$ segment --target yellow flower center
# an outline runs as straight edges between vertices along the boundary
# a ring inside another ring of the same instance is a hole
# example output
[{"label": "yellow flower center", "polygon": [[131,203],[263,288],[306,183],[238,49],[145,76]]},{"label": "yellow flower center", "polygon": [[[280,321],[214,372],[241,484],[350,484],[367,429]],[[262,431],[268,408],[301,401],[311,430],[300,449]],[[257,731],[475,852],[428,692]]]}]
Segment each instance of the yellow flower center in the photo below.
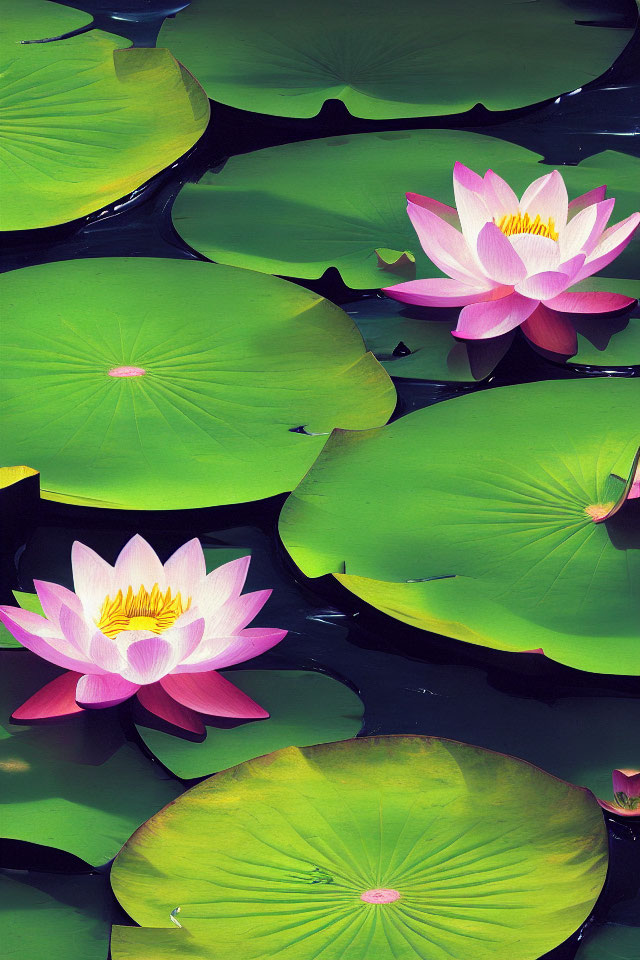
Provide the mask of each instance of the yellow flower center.
[{"label": "yellow flower center", "polygon": [[528,213],[522,214],[518,213],[516,214],[504,215],[499,222],[494,219],[494,221],[502,232],[507,236],[518,234],[530,234],[547,237],[557,242],[559,235],[555,229],[554,219],[550,217],[546,223],[542,221],[539,215],[536,215],[535,221],[531,219]]},{"label": "yellow flower center", "polygon": [[179,591],[173,598],[171,588],[163,593],[156,582],[150,593],[142,585],[135,595],[130,585],[125,596],[120,589],[113,600],[107,595],[102,606],[97,626],[109,639],[114,639],[121,631],[146,630],[159,635],[172,625],[182,613],[189,609],[191,602],[190,597],[184,602]]}]

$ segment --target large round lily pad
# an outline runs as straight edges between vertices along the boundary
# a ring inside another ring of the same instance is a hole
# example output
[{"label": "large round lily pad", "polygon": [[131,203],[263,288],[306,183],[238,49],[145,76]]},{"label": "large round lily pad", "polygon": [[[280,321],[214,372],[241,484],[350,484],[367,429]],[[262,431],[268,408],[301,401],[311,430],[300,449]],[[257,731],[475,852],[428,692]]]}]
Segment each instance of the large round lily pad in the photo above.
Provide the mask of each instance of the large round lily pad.
[{"label": "large round lily pad", "polygon": [[193,743],[164,732],[140,725],[139,732],[148,747],[172,772],[185,779],[206,776],[285,746],[301,746],[350,738],[358,733],[361,727],[364,708],[359,698],[349,687],[327,676],[309,671],[237,670],[222,672],[232,683],[270,712],[269,719],[240,724],[234,727],[218,729],[208,725],[206,741]]},{"label": "large round lily pad", "polygon": [[[539,166],[539,156],[517,145],[479,134],[453,130],[426,130],[354,135],[294,143],[233,157],[221,170],[208,172],[197,184],[186,184],[174,204],[173,219],[177,230],[191,246],[215,261],[281,275],[317,279],[330,265],[338,268],[347,286],[360,289],[384,287],[412,278],[407,271],[414,268],[418,278],[442,275],[422,250],[406,210],[406,192],[428,195],[446,204],[454,204],[452,174],[456,160],[482,173],[490,167],[508,181],[518,195],[534,180],[552,168]],[[561,171],[571,197],[579,195],[605,182],[609,195],[616,198],[614,223],[636,211],[640,160],[610,150]],[[638,277],[639,242],[635,241],[604,271],[616,276]],[[416,264],[404,262],[405,274],[398,274],[395,264],[408,251]]]},{"label": "large round lily pad", "polygon": [[[309,468],[334,426],[358,429],[385,423],[394,408],[395,394],[390,379],[364,345],[352,322],[337,306],[293,284],[251,272],[192,261],[149,259],[109,259],[53,263],[13,272],[3,277],[4,450],[11,462],[28,463],[40,470],[44,498],[90,505],[136,509],[190,508],[259,499],[291,489]],[[291,431],[303,427],[312,435]]]},{"label": "large round lily pad", "polygon": [[607,859],[604,823],[592,793],[556,779],[521,761],[457,742],[417,737],[369,738],[301,749],[290,748],[238,766],[193,788],[140,829],[119,854],[112,871],[112,886],[123,907],[144,929],[115,928],[112,947],[114,960],[137,960],[151,956],[148,944],[153,943],[158,960],[170,956],[171,935],[163,945],[156,928],[171,927],[171,912],[178,908],[186,955],[208,960],[232,960],[240,954],[248,960],[304,960],[325,955],[351,960],[437,960],[473,956],[474,960],[533,960],[568,937],[589,914],[605,878]]},{"label": "large round lily pad", "polygon": [[281,537],[294,560],[309,577],[333,572],[345,586],[384,612],[420,627],[470,642],[508,650],[543,649],[548,656],[575,667],[602,673],[640,674],[640,520],[637,500],[630,500],[611,520],[596,523],[593,517],[622,500],[640,442],[638,419],[640,384],[634,380],[593,379],[530,384],[479,392],[415,412],[378,431],[336,432],[313,468],[286,503],[280,520]]},{"label": "large round lily pad", "polygon": [[43,0],[1,0],[3,27],[0,37],[0,69],[2,73],[2,149],[0,153],[0,184],[1,228],[7,230],[43,227],[78,218],[126,195],[184,154],[203,134],[209,118],[209,102],[203,89],[166,49],[117,49],[124,44],[120,38],[97,31],[50,43],[23,44],[19,41],[54,36],[85,24],[89,18],[75,10]]},{"label": "large round lily pad", "polygon": [[2,924],[3,960],[106,960],[108,952],[109,929],[112,904],[107,879],[102,875],[67,876],[27,872],[2,872],[0,874],[0,920]]},{"label": "large round lily pad", "polygon": [[591,4],[585,0],[569,4],[560,0],[540,0],[536,4],[512,3],[507,0],[484,0],[480,12],[476,0],[400,0],[392,5],[382,0],[352,0],[346,5],[338,0],[325,0],[320,6],[280,0],[267,5],[257,0],[222,0],[218,3],[194,0],[188,9],[164,25],[159,38],[193,71],[212,98],[237,107],[280,116],[312,117],[328,99],[341,99],[354,116],[377,119],[458,113],[480,102],[493,109],[511,109],[573,89],[608,69],[629,38],[632,31],[595,29],[576,25],[575,19],[590,19]]},{"label": "large round lily pad", "polygon": [[1,836],[59,848],[96,865],[104,864],[112,858],[137,826],[180,792],[178,784],[168,779],[134,746],[125,740],[115,711],[87,711],[66,721],[27,726],[9,723],[11,712],[61,671],[24,650],[2,650],[0,656],[0,774],[3,803]]}]

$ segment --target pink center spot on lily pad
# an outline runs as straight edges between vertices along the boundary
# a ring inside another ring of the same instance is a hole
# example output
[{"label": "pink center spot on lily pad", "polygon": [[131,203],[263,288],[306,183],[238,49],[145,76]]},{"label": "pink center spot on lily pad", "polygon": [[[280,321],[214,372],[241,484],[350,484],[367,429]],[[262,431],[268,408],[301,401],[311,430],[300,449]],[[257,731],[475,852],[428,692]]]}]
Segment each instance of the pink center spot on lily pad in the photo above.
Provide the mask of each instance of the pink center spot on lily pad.
[{"label": "pink center spot on lily pad", "polygon": [[143,368],[135,366],[119,366],[110,369],[108,372],[109,376],[116,377],[136,377],[145,375],[147,371]]},{"label": "pink center spot on lily pad", "polygon": [[361,895],[361,900],[368,903],[379,904],[391,903],[399,899],[401,895],[398,891],[391,889],[379,888],[366,891]]}]

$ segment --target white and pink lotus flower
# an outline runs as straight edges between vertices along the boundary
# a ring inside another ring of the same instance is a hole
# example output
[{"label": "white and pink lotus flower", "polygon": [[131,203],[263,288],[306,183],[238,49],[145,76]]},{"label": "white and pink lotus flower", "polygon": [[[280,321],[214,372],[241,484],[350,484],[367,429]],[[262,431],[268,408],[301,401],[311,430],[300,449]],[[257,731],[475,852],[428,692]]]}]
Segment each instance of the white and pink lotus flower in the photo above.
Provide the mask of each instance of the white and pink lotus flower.
[{"label": "white and pink lotus flower", "polygon": [[34,581],[45,617],[18,607],[0,606],[0,620],[24,647],[46,660],[68,671],[45,686],[14,712],[13,719],[20,723],[65,716],[84,710],[111,707],[135,695],[147,711],[184,730],[201,735],[206,731],[200,715],[244,719],[261,719],[270,714],[216,671],[250,659],[278,644],[288,632],[281,629],[247,627],[272,594],[269,589],[241,595],[251,557],[230,561],[207,575],[203,550],[197,538],[181,546],[163,566],[152,547],[137,534],[124,546],[113,568],[90,548],[76,541],[71,551],[75,592],[54,583]]},{"label": "white and pink lotus flower", "polygon": [[630,769],[619,770],[615,769],[612,775],[614,802],[612,803],[599,799],[599,805],[608,811],[624,816],[640,817],[640,770]]},{"label": "white and pink lotus flower", "polygon": [[384,288],[385,294],[401,302],[428,307],[462,307],[453,337],[471,342],[496,337],[520,327],[530,341],[546,351],[571,356],[577,351],[577,336],[570,314],[602,314],[622,310],[634,303],[634,298],[607,292],[580,292],[569,289],[608,265],[625,249],[640,221],[640,211],[607,228],[615,200],[605,198],[606,186],[600,186],[569,202],[563,176],[556,169],[532,182],[519,199],[505,180],[489,169],[483,178],[459,162],[454,165],[453,179],[456,208],[419,194],[407,194],[408,212],[425,254],[447,277],[432,279],[419,279]]}]

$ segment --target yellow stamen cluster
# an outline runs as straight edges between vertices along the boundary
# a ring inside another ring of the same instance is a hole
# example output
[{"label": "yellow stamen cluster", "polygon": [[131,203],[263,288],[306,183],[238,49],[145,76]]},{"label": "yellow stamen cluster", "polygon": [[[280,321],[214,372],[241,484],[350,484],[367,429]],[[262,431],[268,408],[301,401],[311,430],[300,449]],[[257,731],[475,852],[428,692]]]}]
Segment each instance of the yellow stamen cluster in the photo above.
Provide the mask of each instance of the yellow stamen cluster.
[{"label": "yellow stamen cluster", "polygon": [[149,593],[142,585],[135,595],[131,586],[125,596],[120,589],[113,600],[108,595],[102,606],[97,626],[107,637],[114,639],[121,631],[144,630],[159,634],[172,625],[182,613],[190,608],[191,598],[183,601],[179,591],[173,598],[171,588],[162,593],[157,582]]},{"label": "yellow stamen cluster", "polygon": [[494,217],[494,222],[505,235],[509,236],[517,234],[530,234],[547,237],[557,242],[559,235],[555,229],[554,219],[550,217],[545,224],[537,214],[535,220],[531,220],[528,213],[523,214],[517,213],[518,214],[505,215],[497,222]]}]

